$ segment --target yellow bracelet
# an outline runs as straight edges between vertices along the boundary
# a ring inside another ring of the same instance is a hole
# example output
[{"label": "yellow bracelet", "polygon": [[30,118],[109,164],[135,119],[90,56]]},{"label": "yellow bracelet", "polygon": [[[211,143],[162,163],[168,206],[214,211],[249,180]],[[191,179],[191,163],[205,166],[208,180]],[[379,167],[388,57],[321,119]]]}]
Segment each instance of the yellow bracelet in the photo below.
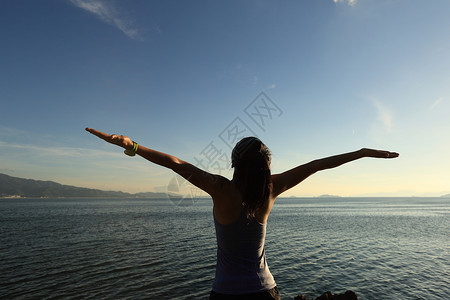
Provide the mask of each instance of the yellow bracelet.
[{"label": "yellow bracelet", "polygon": [[124,152],[126,155],[131,156],[135,156],[136,152],[138,149],[138,145],[137,143],[133,141],[133,148],[129,150],[127,148]]}]

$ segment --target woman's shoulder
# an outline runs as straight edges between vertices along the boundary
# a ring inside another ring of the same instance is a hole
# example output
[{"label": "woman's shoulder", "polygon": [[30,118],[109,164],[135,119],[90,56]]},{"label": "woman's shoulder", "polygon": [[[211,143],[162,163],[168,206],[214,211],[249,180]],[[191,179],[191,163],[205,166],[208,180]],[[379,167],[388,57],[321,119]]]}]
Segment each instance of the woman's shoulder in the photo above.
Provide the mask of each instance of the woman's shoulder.
[{"label": "woman's shoulder", "polygon": [[217,181],[217,188],[214,195],[212,195],[213,200],[215,204],[221,204],[227,206],[232,205],[238,202],[242,204],[242,199],[241,194],[234,182],[224,177],[220,176],[216,179]]},{"label": "woman's shoulder", "polygon": [[215,175],[210,174],[213,176],[214,188],[214,192],[212,196],[214,201],[214,198],[220,198],[225,196],[225,197],[229,194],[233,193],[235,186],[233,182],[227,178],[223,176],[219,175]]}]

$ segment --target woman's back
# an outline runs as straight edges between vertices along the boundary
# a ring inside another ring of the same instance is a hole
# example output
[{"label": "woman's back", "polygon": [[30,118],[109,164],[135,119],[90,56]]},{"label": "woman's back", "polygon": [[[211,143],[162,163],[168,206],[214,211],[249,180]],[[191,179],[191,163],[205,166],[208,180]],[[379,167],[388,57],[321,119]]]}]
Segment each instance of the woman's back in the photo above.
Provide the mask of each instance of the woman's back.
[{"label": "woman's back", "polygon": [[241,294],[256,293],[274,288],[276,284],[266,262],[264,243],[265,243],[266,228],[266,224],[261,223],[254,218],[249,220],[246,216],[244,207],[242,207],[240,216],[234,223],[226,225],[219,223],[214,216],[217,242],[217,260],[215,280],[213,286],[213,291],[225,294]]},{"label": "woman's back", "polygon": [[[219,223],[225,225],[233,223],[240,218],[241,214],[246,212],[242,195],[234,181],[221,177],[221,191],[212,197],[214,205],[214,217]],[[274,197],[271,195],[261,206],[259,210],[255,214],[255,219],[260,223],[266,223],[274,202]]]}]

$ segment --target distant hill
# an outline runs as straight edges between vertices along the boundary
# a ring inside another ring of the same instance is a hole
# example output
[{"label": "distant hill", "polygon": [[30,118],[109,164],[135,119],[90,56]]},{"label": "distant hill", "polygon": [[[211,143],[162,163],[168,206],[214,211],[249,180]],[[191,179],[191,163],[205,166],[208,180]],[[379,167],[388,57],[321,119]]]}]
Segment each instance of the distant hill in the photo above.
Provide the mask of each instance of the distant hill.
[{"label": "distant hill", "polygon": [[336,195],[323,194],[323,195],[318,196],[318,198],[340,198],[340,196]]},{"label": "distant hill", "polygon": [[60,197],[108,197],[131,198],[135,198],[139,197],[144,198],[162,198],[168,196],[164,193],[154,193],[150,192],[146,193],[133,194],[117,191],[107,191],[64,185],[55,182],[26,179],[0,174],[0,197],[11,197],[15,196],[26,197],[45,197],[49,198]]}]

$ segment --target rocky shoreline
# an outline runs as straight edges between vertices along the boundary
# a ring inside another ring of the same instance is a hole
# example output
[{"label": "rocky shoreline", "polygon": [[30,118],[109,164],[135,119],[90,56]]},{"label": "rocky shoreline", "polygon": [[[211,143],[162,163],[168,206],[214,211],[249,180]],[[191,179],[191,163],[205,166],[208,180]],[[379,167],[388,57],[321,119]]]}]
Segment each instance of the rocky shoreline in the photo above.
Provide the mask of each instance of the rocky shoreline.
[{"label": "rocky shoreline", "polygon": [[356,294],[352,291],[346,291],[345,293],[339,294],[333,294],[333,293],[329,291],[316,298],[309,298],[304,295],[301,294],[295,297],[294,300],[358,300],[358,298]]}]

